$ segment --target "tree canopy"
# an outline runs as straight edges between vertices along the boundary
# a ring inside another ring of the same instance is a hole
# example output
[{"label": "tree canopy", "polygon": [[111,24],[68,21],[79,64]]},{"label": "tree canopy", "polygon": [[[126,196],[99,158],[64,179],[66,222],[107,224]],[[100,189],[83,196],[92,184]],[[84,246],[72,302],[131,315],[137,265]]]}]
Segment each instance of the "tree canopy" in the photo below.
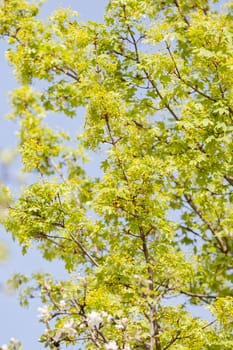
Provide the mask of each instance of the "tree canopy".
[{"label": "tree canopy", "polygon": [[[26,305],[35,291],[39,289],[42,305],[38,311],[46,329],[40,340],[47,348],[58,349],[64,345],[87,349],[210,350],[233,349],[233,294],[232,290],[233,216],[233,145],[232,141],[233,119],[232,89],[233,77],[233,3],[228,1],[222,9],[217,8],[218,1],[194,0],[109,0],[103,23],[81,22],[76,12],[69,9],[59,8],[46,19],[39,18],[41,2],[18,0],[2,0],[0,4],[0,34],[9,44],[6,54],[19,85],[11,94],[12,109],[9,116],[19,122],[18,147],[25,172],[34,174],[34,180],[17,198],[5,188],[8,197],[8,216],[2,220],[5,227],[19,243],[24,253],[35,245],[46,260],[61,259],[70,275],[70,280],[55,280],[51,275],[35,273],[32,278],[18,274],[10,282],[16,287],[23,287],[21,302]],[[77,118],[77,135],[54,128],[48,120],[49,115],[61,113],[68,124],[71,119]],[[86,162],[91,155],[94,160],[97,154],[102,156],[98,166],[93,163],[92,170],[87,171]],[[2,350],[15,349],[21,345],[13,341]],[[198,305],[199,316],[192,314]],[[79,117],[80,106],[84,118]]]}]

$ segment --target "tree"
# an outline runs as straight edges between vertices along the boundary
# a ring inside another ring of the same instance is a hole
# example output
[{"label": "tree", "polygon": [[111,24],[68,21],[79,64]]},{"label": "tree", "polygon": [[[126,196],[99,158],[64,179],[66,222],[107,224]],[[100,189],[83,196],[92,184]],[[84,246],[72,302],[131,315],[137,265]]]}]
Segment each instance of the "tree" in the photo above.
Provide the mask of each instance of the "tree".
[{"label": "tree", "polygon": [[[25,172],[39,175],[9,207],[9,213],[3,224],[22,247],[24,253],[34,244],[47,260],[62,259],[71,277],[66,281],[56,281],[49,275],[34,274],[34,281],[19,274],[11,281],[16,287],[28,282],[21,303],[27,303],[34,290],[39,288],[43,305],[39,310],[41,320],[47,327],[40,340],[50,349],[57,349],[64,344],[89,349],[153,349],[157,350],[212,349],[232,349],[233,304],[232,285],[232,223],[233,180],[232,143],[233,108],[232,101],[232,3],[226,4],[225,10],[215,10],[217,1],[197,0],[111,0],[107,6],[104,23],[80,23],[76,12],[66,9],[59,9],[45,21],[38,18],[40,4],[22,0],[4,0],[0,7],[0,33],[10,44],[6,54],[20,85],[12,94],[12,112],[10,117],[19,121],[19,150]],[[76,138],[48,126],[45,116],[51,113],[63,113],[65,119],[76,118],[78,107],[85,107],[83,129]],[[97,174],[86,174],[85,162],[90,152],[104,156]],[[198,318],[192,315],[195,305],[209,310],[211,315],[207,321],[201,311]]]}]

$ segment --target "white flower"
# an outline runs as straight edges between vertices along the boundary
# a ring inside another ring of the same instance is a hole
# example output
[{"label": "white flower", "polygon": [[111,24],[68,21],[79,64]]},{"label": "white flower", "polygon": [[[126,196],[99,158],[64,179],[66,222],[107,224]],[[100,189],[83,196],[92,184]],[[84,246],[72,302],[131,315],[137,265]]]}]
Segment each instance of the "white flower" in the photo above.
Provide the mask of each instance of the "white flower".
[{"label": "white flower", "polygon": [[109,315],[107,312],[103,311],[101,312],[102,316],[107,318]]},{"label": "white flower", "polygon": [[118,329],[126,329],[128,323],[128,319],[127,318],[123,318],[121,319],[116,321],[116,323],[117,323],[115,327]]},{"label": "white flower", "polygon": [[10,341],[13,345],[18,345],[20,343],[19,340],[16,339],[12,337],[11,336]]},{"label": "white flower", "polygon": [[64,327],[64,331],[67,332],[65,333],[71,336],[74,336],[76,332],[77,331],[73,328],[74,324],[74,322],[75,321],[71,320],[67,322],[66,322],[63,327]]},{"label": "white flower", "polygon": [[59,303],[59,305],[60,309],[64,309],[66,305],[66,304],[65,300],[61,300]]},{"label": "white flower", "polygon": [[118,347],[115,341],[110,341],[109,343],[105,344],[105,348],[108,350],[118,350]]},{"label": "white flower", "polygon": [[1,350],[8,350],[8,346],[5,344],[4,344],[1,346]]},{"label": "white flower", "polygon": [[53,339],[55,342],[59,342],[63,334],[63,332],[60,328],[56,333],[57,334],[53,335]]},{"label": "white flower", "polygon": [[123,349],[124,350],[130,350],[130,345],[128,345],[126,344]]},{"label": "white flower", "polygon": [[37,309],[38,313],[38,317],[42,320],[46,321],[46,320],[50,319],[50,313],[48,309],[48,306],[43,306],[45,307],[40,307]]},{"label": "white flower", "polygon": [[99,313],[95,311],[90,312],[92,313],[87,314],[87,322],[89,327],[91,328],[95,328],[95,326],[98,330],[99,329],[101,324],[103,320],[100,314],[101,313]]},{"label": "white flower", "polygon": [[122,330],[126,328],[121,324],[116,324],[115,326],[116,328]]},{"label": "white flower", "polygon": [[44,288],[48,290],[50,290],[50,286],[48,282],[45,281],[44,284]]},{"label": "white flower", "polygon": [[125,317],[121,319],[122,324],[127,325],[129,321],[128,318]]}]

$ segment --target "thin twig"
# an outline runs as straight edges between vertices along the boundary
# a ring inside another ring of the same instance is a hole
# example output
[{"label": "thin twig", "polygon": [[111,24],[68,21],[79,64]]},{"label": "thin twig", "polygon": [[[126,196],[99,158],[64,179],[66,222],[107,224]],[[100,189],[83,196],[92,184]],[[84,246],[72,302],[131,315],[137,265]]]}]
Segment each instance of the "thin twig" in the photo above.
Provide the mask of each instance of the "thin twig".
[{"label": "thin twig", "polygon": [[99,265],[96,261],[83,246],[77,238],[70,232],[71,233],[69,233],[73,241],[77,244],[80,249],[84,254],[85,255],[86,255],[97,268]]}]

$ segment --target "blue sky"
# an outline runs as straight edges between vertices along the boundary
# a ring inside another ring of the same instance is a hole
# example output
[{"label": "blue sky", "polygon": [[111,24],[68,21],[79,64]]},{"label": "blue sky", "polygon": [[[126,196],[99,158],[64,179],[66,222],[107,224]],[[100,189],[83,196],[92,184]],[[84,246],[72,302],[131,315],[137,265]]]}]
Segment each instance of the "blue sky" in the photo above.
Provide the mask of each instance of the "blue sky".
[{"label": "blue sky", "polygon": [[[37,313],[37,308],[40,304],[39,300],[33,300],[29,309],[25,309],[19,306],[19,302],[17,293],[9,293],[4,286],[7,278],[18,272],[29,274],[36,271],[50,272],[57,278],[65,278],[66,276],[62,263],[58,261],[51,263],[44,261],[36,250],[32,250],[25,256],[21,256],[21,251],[16,242],[13,242],[10,236],[6,234],[3,228],[0,228],[0,240],[7,244],[9,253],[8,260],[0,263],[0,308],[1,312],[0,321],[0,346],[5,343],[8,343],[10,336],[21,340],[23,345],[24,350],[35,350],[44,349],[43,344],[36,342],[43,331],[45,327],[38,322]],[[0,74],[1,78],[0,91],[0,148],[4,147],[11,148],[17,145],[16,133],[17,127],[15,123],[4,119],[4,115],[9,112],[9,100],[8,93],[16,87],[16,83],[12,71],[5,59],[4,53],[6,46],[2,40],[0,43]],[[60,1],[49,0],[43,5],[42,18],[48,16],[52,11],[58,7],[70,7],[80,13],[80,20],[89,20],[102,21],[104,10],[108,0],[76,0]],[[18,170],[15,165],[12,169],[14,173]]]}]

